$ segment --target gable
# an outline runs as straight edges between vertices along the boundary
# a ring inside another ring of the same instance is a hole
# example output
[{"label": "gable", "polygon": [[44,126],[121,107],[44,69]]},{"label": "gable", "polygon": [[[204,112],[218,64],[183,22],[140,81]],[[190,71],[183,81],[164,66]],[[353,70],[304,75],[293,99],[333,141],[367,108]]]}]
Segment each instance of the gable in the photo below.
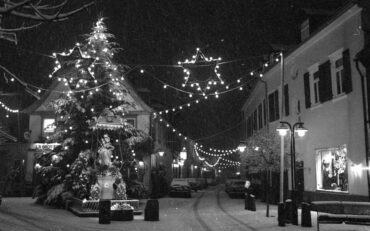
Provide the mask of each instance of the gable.
[{"label": "gable", "polygon": [[[38,114],[41,112],[53,112],[51,105],[52,101],[59,98],[63,94],[64,94],[70,90],[69,87],[65,86],[63,82],[54,81],[50,87],[49,86],[48,92],[43,95],[41,99],[36,101],[31,105],[27,108],[22,111],[23,113],[32,114]],[[135,114],[135,112],[148,112],[149,114],[153,110],[147,105],[145,103],[138,95],[130,84],[125,81],[124,83],[124,88],[127,90],[127,94],[124,95],[124,100],[134,105],[126,107],[129,112]]]}]

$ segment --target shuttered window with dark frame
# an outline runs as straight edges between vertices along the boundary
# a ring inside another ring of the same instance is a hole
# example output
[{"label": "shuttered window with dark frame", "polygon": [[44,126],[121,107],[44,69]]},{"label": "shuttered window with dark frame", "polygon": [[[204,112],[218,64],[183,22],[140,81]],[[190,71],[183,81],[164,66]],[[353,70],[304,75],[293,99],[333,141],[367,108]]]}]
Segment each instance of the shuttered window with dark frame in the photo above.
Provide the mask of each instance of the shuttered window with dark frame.
[{"label": "shuttered window with dark frame", "polygon": [[253,132],[252,123],[251,117],[249,116],[247,120],[247,137],[250,137],[251,136]]},{"label": "shuttered window with dark frame", "polygon": [[253,114],[253,130],[256,131],[257,131],[258,127],[257,114],[257,109],[256,109]]},{"label": "shuttered window with dark frame", "polygon": [[264,124],[266,126],[267,119],[267,115],[266,112],[267,114],[266,109],[266,101],[264,98],[263,103],[263,110]]},{"label": "shuttered window with dark frame", "polygon": [[310,86],[310,80],[309,76],[310,77],[308,72],[306,72],[303,77],[304,77],[304,88],[305,100],[305,104],[306,108],[310,108],[311,107],[311,103]]},{"label": "shuttered window with dark frame", "polygon": [[319,72],[319,97],[320,103],[323,103],[333,98],[332,89],[331,67],[330,61],[331,60],[329,60],[324,63],[320,65],[319,66]]},{"label": "shuttered window with dark frame", "polygon": [[277,89],[274,93],[275,103],[275,108],[274,106],[275,112],[275,120],[278,120],[279,118],[279,93]]},{"label": "shuttered window with dark frame", "polygon": [[278,90],[277,90],[270,94],[269,95],[268,99],[269,101],[269,106],[268,104],[269,112],[269,121],[272,122],[279,119],[279,97]]},{"label": "shuttered window with dark frame", "polygon": [[289,90],[288,85],[287,83],[284,87],[284,104],[285,112],[285,116],[289,116],[290,109],[289,106]]},{"label": "shuttered window with dark frame", "polygon": [[258,107],[258,121],[259,129],[262,129],[263,127],[262,112],[262,103],[260,103]]},{"label": "shuttered window with dark frame", "polygon": [[343,52],[343,62],[344,68],[343,85],[343,89],[346,94],[352,92],[352,87],[351,70],[351,63],[349,49],[348,49]]}]

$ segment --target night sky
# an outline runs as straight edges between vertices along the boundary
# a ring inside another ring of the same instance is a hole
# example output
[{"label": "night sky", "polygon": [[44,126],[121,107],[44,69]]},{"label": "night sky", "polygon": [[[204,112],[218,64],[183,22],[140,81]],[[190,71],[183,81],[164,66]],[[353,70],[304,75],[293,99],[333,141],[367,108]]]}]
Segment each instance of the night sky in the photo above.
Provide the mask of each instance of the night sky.
[{"label": "night sky", "polygon": [[[190,60],[198,47],[206,56],[222,57],[222,63],[219,70],[225,83],[234,82],[240,78],[248,82],[251,77],[247,75],[252,70],[259,68],[266,61],[271,53],[278,52],[277,47],[288,47],[299,43],[300,23],[308,16],[315,18],[319,23],[332,15],[345,1],[335,0],[189,0],[148,1],[139,0],[97,0],[95,5],[64,22],[46,23],[33,30],[17,33],[19,43],[16,45],[5,40],[0,43],[0,63],[16,74],[20,78],[37,86],[46,87],[51,83],[48,77],[54,66],[54,60],[49,57],[54,52],[66,51],[85,39],[84,35],[91,32],[91,28],[99,17],[104,17],[109,32],[116,37],[115,41],[123,49],[116,56],[116,62],[135,69],[126,76],[145,101],[157,111],[177,106],[193,100],[186,94],[170,89],[164,89],[159,80],[180,88],[183,81],[183,70],[176,66],[178,61]],[[237,90],[222,95],[217,99],[211,97],[188,109],[163,116],[185,135],[207,146],[223,149],[235,147],[239,142],[242,119],[240,109],[253,85],[253,79],[242,91]],[[0,78],[0,90],[7,92],[19,92],[22,99],[22,107],[29,105],[33,100],[19,84],[9,84],[4,78]],[[3,20],[3,26],[21,25],[23,22],[7,15]],[[307,9],[321,9],[308,15]],[[141,69],[145,70],[144,74],[139,73]],[[10,100],[3,96],[2,101]]]}]

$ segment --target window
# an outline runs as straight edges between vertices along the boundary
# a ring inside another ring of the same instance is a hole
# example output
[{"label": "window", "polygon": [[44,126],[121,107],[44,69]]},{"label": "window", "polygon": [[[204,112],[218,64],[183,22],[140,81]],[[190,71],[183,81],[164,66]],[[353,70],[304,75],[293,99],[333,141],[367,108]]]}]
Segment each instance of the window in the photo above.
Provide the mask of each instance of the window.
[{"label": "window", "polygon": [[44,119],[43,120],[43,133],[44,137],[45,137],[55,132],[55,127],[56,129],[55,123],[55,119],[53,118],[46,118]]},{"label": "window", "polygon": [[320,190],[336,191],[341,192],[348,192],[348,175],[347,150],[346,145],[341,145],[338,147],[333,148],[321,149],[316,151],[317,156],[316,161],[317,189]]},{"label": "window", "polygon": [[341,58],[335,61],[335,63],[334,75],[335,75],[334,83],[336,84],[336,95],[339,95],[343,93],[343,77],[344,73],[343,62],[343,58]]},{"label": "window", "polygon": [[125,118],[125,123],[129,124],[135,128],[136,128],[136,118]]},{"label": "window", "polygon": [[319,102],[319,72],[315,72],[313,75],[313,81],[312,81],[313,83],[312,88],[313,86],[313,91],[312,91],[313,93],[311,101],[314,104],[318,104]]},{"label": "window", "polygon": [[341,96],[341,95],[350,93],[352,91],[351,68],[351,62],[350,53],[349,49],[345,50],[341,48],[329,56],[330,60],[331,78],[333,87],[332,89],[332,93],[334,97],[336,97]]},{"label": "window", "polygon": [[263,125],[262,114],[262,104],[259,104],[258,109],[258,121],[259,129],[262,129]]},{"label": "window", "polygon": [[329,56],[331,64],[331,69],[333,86],[332,93],[335,96],[339,96],[343,94],[348,93],[352,91],[351,72],[351,66],[349,54],[349,50],[342,51],[344,49],[340,49],[335,52]]},{"label": "window", "polygon": [[315,105],[331,100],[333,96],[332,91],[332,81],[330,65],[330,61],[329,60],[325,62],[320,64],[317,63],[308,68],[308,72],[304,74],[305,100],[306,108],[312,107],[310,106]]},{"label": "window", "polygon": [[269,121],[272,122],[279,119],[279,97],[278,90],[277,90],[270,94],[269,95],[268,99],[269,101]]},{"label": "window", "polygon": [[319,64],[317,63],[308,68],[308,72],[305,77],[305,92],[306,104],[306,108],[319,103],[320,101],[319,95],[320,93],[320,86],[319,88],[320,81],[319,68]]}]

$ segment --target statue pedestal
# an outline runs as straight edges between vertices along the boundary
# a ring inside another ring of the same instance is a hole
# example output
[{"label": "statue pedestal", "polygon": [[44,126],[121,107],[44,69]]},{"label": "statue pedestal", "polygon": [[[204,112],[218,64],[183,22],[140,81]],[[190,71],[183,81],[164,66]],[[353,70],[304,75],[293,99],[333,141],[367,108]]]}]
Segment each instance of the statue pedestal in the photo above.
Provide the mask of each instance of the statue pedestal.
[{"label": "statue pedestal", "polygon": [[115,181],[115,177],[113,176],[98,176],[98,183],[101,187],[101,195],[100,199],[108,199],[110,200],[114,198],[114,192],[113,185]]}]

